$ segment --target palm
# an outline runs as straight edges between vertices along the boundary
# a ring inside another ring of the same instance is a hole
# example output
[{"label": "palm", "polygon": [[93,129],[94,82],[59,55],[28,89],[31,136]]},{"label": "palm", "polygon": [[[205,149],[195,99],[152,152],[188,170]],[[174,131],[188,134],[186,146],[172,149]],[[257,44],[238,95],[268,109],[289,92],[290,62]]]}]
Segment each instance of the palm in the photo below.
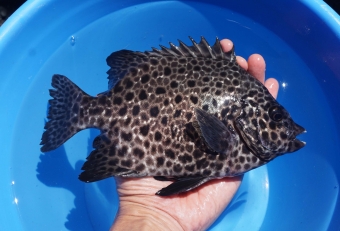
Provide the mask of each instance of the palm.
[{"label": "palm", "polygon": [[239,177],[219,179],[213,180],[193,190],[176,196],[164,197],[156,196],[155,193],[162,188],[167,186],[170,182],[157,181],[150,177],[146,178],[135,178],[131,179],[125,178],[116,178],[117,184],[117,188],[121,203],[130,202],[137,203],[142,206],[153,206],[153,209],[159,210],[166,213],[173,218],[186,230],[199,230],[208,228],[225,208],[231,200],[241,181]]}]

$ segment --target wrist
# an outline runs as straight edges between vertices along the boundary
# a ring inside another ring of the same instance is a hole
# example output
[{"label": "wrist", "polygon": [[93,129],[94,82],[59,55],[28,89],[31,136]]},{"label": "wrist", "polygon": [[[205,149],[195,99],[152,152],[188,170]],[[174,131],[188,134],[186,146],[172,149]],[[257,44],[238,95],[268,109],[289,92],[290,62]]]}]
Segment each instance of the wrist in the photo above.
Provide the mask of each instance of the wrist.
[{"label": "wrist", "polygon": [[137,203],[128,201],[121,201],[119,210],[113,225],[110,230],[111,231],[129,230],[134,231],[154,230],[167,231],[183,231],[183,229],[177,221],[167,213],[161,210],[154,207],[147,207],[142,204]]}]

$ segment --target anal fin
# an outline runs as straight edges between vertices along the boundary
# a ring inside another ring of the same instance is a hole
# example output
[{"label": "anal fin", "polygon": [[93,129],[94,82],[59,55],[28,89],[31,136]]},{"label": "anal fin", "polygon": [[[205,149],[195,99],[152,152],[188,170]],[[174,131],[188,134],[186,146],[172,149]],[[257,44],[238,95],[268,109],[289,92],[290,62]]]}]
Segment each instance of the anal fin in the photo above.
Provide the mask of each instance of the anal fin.
[{"label": "anal fin", "polygon": [[180,178],[176,181],[168,186],[164,188],[163,188],[156,193],[156,195],[163,196],[169,196],[174,195],[185,192],[189,191],[197,187],[210,180],[210,178],[208,177],[189,177],[187,178]]},{"label": "anal fin", "polygon": [[87,160],[82,167],[83,172],[79,176],[79,180],[86,182],[92,182],[101,180],[110,177],[114,176],[131,177],[136,177],[140,176],[138,172],[125,166],[122,166],[118,163],[120,162],[116,155],[117,149],[116,145],[112,143],[110,138],[107,133],[102,133],[94,139],[93,144],[94,149],[87,158]]}]

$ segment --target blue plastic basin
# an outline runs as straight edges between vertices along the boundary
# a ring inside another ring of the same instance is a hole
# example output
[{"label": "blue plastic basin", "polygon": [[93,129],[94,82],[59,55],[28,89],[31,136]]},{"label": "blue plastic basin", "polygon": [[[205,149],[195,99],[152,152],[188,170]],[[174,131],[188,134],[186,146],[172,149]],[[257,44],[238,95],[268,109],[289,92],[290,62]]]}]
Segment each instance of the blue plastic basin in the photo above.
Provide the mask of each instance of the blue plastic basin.
[{"label": "blue plastic basin", "polygon": [[234,1],[203,0],[191,1],[135,1],[117,0],[83,1],[32,0],[27,2],[10,17],[0,29],[0,140],[2,148],[0,162],[0,230],[81,230],[88,231],[109,229],[117,210],[118,201],[113,178],[90,184],[84,184],[77,179],[82,164],[91,150],[92,139],[99,133],[95,130],[82,131],[57,150],[44,154],[40,152],[40,140],[45,120],[51,77],[55,73],[66,75],[87,92],[94,95],[107,89],[106,58],[111,52],[122,49],[145,51],[158,44],[167,45],[168,41],[176,42],[178,38],[188,43],[188,34],[197,40],[203,35],[212,44],[216,36],[234,40],[237,54],[246,57],[253,53],[261,53],[267,61],[267,76],[277,78],[282,86],[278,98],[279,102],[286,107],[296,121],[307,129],[308,133],[299,137],[307,142],[307,146],[296,153],[280,157],[267,165],[245,174],[243,182],[232,202],[210,229],[215,230],[340,230],[339,180],[340,168],[340,17],[321,0],[307,1],[288,0]]}]

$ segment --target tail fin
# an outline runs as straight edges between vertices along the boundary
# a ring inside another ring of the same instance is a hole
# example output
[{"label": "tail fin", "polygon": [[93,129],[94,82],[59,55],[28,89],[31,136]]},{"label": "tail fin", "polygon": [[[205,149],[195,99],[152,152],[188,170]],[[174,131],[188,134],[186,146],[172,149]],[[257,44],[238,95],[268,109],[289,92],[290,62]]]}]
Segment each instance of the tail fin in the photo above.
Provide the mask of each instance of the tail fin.
[{"label": "tail fin", "polygon": [[41,151],[44,152],[50,151],[57,148],[65,142],[79,131],[86,128],[84,125],[81,127],[79,126],[80,108],[80,104],[86,97],[88,100],[93,97],[88,95],[66,77],[61,75],[54,75],[52,78],[52,86],[56,89],[50,90],[50,96],[54,98],[48,101],[50,105],[47,118],[49,119],[44,128],[46,129],[42,136],[41,146]]}]

